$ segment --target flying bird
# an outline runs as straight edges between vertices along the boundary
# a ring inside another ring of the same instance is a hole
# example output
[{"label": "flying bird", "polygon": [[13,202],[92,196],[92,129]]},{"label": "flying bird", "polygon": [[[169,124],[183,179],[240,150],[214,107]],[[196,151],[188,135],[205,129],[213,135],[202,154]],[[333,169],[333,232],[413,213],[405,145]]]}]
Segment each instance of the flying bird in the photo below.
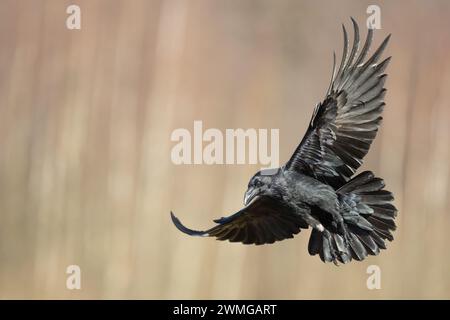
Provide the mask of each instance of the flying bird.
[{"label": "flying bird", "polygon": [[269,244],[292,237],[303,229],[312,228],[308,246],[309,255],[318,255],[322,261],[336,264],[365,259],[369,255],[378,255],[381,249],[386,249],[386,240],[393,241],[392,231],[396,229],[395,220],[398,211],[393,204],[393,194],[385,189],[384,181],[368,170],[355,175],[376,136],[381,121],[386,90],[384,86],[386,78],[385,70],[391,58],[380,59],[389,41],[390,34],[372,55],[367,58],[373,37],[373,30],[369,29],[364,44],[360,50],[360,36],[358,24],[351,18],[354,34],[352,45],[350,50],[347,31],[343,24],[344,45],[341,61],[337,69],[335,53],[331,81],[324,100],[316,106],[306,133],[288,162],[280,168],[259,171],[250,180],[244,199],[244,207],[235,214],[215,220],[216,225],[205,231],[197,231],[185,227],[171,211],[172,221],[179,230],[191,236],[214,237],[218,239],[257,245]]}]

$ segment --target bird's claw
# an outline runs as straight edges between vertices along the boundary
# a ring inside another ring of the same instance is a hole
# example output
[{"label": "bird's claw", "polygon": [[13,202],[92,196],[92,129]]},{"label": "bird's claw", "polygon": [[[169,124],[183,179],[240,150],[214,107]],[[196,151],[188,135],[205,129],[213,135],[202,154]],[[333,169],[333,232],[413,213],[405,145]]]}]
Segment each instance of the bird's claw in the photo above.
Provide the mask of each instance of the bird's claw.
[{"label": "bird's claw", "polygon": [[352,241],[352,237],[351,239],[350,233],[347,228],[347,227],[343,221],[342,220],[339,224],[339,231],[344,240],[344,244],[348,250],[350,248],[350,244]]},{"label": "bird's claw", "polygon": [[[343,245],[346,247],[341,249],[339,247],[335,248],[332,244],[330,249],[330,253],[333,263],[338,266],[341,263],[347,263],[352,259],[350,254],[351,250],[352,237],[345,224],[341,223],[337,228],[339,233],[343,239]],[[326,235],[330,242],[330,244],[333,243],[332,236],[330,232],[326,231]]]},{"label": "bird's claw", "polygon": [[338,266],[341,260],[340,259],[340,252],[334,248],[333,244],[332,237],[331,233],[327,230],[325,230],[324,233],[328,240],[330,245],[330,250],[331,260],[334,264],[334,265]]}]

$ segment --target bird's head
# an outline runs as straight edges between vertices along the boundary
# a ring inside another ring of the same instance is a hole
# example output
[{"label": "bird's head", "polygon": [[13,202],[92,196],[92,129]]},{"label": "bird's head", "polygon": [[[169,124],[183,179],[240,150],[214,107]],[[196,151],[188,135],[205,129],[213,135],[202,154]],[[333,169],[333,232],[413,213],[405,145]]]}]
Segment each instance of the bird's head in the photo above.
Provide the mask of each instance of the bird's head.
[{"label": "bird's head", "polygon": [[247,206],[259,197],[262,196],[276,196],[276,180],[280,173],[280,169],[266,169],[258,172],[250,179],[247,190],[244,197],[244,205]]}]

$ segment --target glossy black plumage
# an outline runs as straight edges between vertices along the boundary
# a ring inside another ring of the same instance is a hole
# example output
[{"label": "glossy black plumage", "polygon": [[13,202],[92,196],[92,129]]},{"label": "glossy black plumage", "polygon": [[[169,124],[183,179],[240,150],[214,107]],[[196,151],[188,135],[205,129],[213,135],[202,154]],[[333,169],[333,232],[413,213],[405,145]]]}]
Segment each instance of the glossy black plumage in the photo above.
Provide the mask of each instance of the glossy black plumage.
[{"label": "glossy black plumage", "polygon": [[205,231],[198,231],[189,229],[182,225],[178,219],[172,214],[173,223],[182,231],[190,235],[199,236],[211,236],[215,237],[219,240],[228,240],[231,242],[241,242],[245,244],[262,244],[271,243],[289,238],[293,238],[295,234],[299,233],[301,228],[308,228],[308,225],[302,220],[300,216],[293,214],[281,204],[268,197],[262,196],[258,201],[254,201],[250,204],[231,216],[213,220],[218,224],[214,227]]},{"label": "glossy black plumage", "polygon": [[373,30],[369,28],[366,40],[361,52],[357,55],[359,44],[359,27],[352,18],[354,29],[354,41],[350,55],[348,51],[348,36],[344,26],[344,48],[339,69],[333,76],[325,100],[316,107],[308,129],[302,141],[288,162],[285,168],[309,172],[318,179],[337,187],[343,184],[352,176],[362,163],[362,159],[367,153],[375,137],[382,119],[381,114],[385,104],[383,100],[386,90],[383,86],[386,78],[384,72],[390,60],[390,56],[379,63],[377,63],[388,43],[390,36],[386,38],[372,56],[366,61],[362,63],[367,55],[373,36]]},{"label": "glossy black plumage", "polygon": [[362,163],[378,130],[384,105],[386,76],[384,72],[391,58],[379,61],[388,43],[390,36],[385,39],[374,53],[366,60],[373,37],[373,30],[369,30],[363,47],[359,51],[360,39],[358,24],[352,19],[354,34],[353,44],[349,51],[347,30],[343,26],[344,48],[341,61],[337,70],[334,62],[332,78],[324,101],[316,106],[306,134],[288,162],[274,172],[265,171],[259,172],[250,180],[245,197],[245,207],[235,214],[215,221],[217,225],[205,231],[197,231],[187,228],[171,213],[172,220],[180,231],[193,236],[205,236],[247,244],[264,244],[291,238],[303,228],[313,227],[307,249],[311,255],[319,255],[323,262],[346,263],[352,260],[362,260],[369,255],[376,255],[386,247],[385,240],[393,240],[391,231],[395,229],[396,208],[392,205],[393,195],[384,189],[384,182],[369,171],[353,176]]}]

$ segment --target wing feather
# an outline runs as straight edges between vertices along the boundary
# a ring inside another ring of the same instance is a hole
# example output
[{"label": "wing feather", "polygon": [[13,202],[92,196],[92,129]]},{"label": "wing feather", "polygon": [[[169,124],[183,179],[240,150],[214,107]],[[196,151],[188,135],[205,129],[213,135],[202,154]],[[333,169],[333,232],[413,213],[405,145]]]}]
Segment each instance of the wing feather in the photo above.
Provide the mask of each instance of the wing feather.
[{"label": "wing feather", "polygon": [[270,197],[260,197],[249,205],[238,212],[230,216],[214,220],[217,225],[205,231],[197,231],[185,227],[175,215],[171,213],[172,220],[176,227],[184,233],[194,236],[206,236],[215,237],[219,240],[227,240],[231,242],[241,242],[245,244],[258,244],[256,245],[271,243],[293,237],[295,234],[299,233],[301,228],[308,228],[307,223],[297,214],[292,213],[288,208]]},{"label": "wing feather", "polygon": [[384,100],[386,90],[384,86],[387,76],[384,72],[390,61],[390,57],[379,61],[390,39],[390,34],[365,62],[373,37],[373,30],[369,28],[364,45],[358,55],[360,40],[359,28],[356,22],[352,17],[354,34],[352,47],[349,54],[348,33],[343,25],[344,44],[342,56],[338,70],[335,75],[335,57],[334,59],[332,80],[326,96],[323,102],[316,106],[308,129],[304,137],[285,167],[288,170],[294,170],[300,172],[305,172],[335,187],[340,187],[349,179],[362,164],[371,144],[375,137],[382,119],[381,115],[385,105]]}]

